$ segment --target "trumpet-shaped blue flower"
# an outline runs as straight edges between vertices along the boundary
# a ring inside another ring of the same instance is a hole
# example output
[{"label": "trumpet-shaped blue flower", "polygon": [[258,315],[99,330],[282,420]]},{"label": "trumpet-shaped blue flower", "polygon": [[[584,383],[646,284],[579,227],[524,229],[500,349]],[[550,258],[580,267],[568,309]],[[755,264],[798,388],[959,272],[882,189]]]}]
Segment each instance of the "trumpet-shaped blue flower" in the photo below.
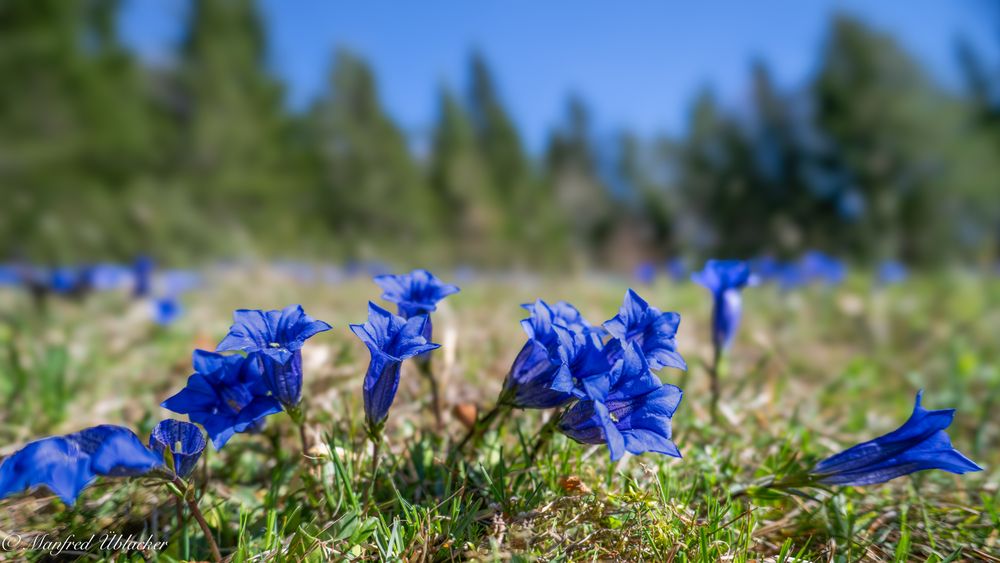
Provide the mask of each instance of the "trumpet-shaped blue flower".
[{"label": "trumpet-shaped blue flower", "polygon": [[269,391],[287,409],[295,408],[301,400],[302,380],[301,349],[307,339],[318,333],[332,329],[326,322],[314,319],[305,313],[301,305],[291,305],[281,310],[262,311],[258,310],[237,310],[234,314],[234,321],[227,335],[217,347],[216,352],[240,350],[260,359],[265,383]]},{"label": "trumpet-shaped blue flower", "polygon": [[373,279],[383,290],[382,298],[390,302],[397,303],[399,315],[405,318],[421,315],[426,315],[436,310],[438,302],[448,296],[459,292],[460,288],[454,285],[446,284],[429,271],[421,269],[417,269],[407,274],[395,275],[378,275]]},{"label": "trumpet-shaped blue flower", "polygon": [[[530,317],[521,321],[522,326],[529,338],[515,359],[505,381],[502,401],[518,408],[550,408],[560,406],[572,399],[573,379],[573,367],[579,376],[583,370],[590,371],[590,360],[606,361],[600,351],[602,329],[591,326],[573,306],[562,301],[552,306],[539,299],[534,303],[523,306],[530,311]],[[564,381],[563,389],[556,389],[557,379]]]},{"label": "trumpet-shaped blue flower", "polygon": [[262,378],[260,362],[253,356],[225,355],[197,349],[193,354],[192,361],[195,372],[188,379],[187,386],[179,392],[162,403],[162,407],[180,414],[187,414],[192,421],[204,426],[216,449],[221,449],[235,433],[250,432],[259,427],[263,418],[282,411],[282,406],[275,397],[270,396]]},{"label": "trumpet-shaped blue flower", "polygon": [[685,370],[687,365],[676,349],[676,334],[681,318],[679,314],[672,312],[665,313],[650,305],[631,289],[626,292],[619,314],[602,324],[609,334],[613,337],[604,348],[610,362],[614,362],[622,356],[623,346],[635,342],[643,352],[652,370],[658,370],[664,367],[669,367]]},{"label": "trumpet-shaped blue flower", "polygon": [[141,475],[162,464],[162,458],[147,449],[132,431],[124,427],[111,425],[100,425],[67,435],[48,437],[30,443],[0,462],[0,498],[44,485],[68,505],[74,504],[81,491],[99,476],[119,477]]},{"label": "trumpet-shaped blue flower", "polygon": [[132,263],[133,287],[133,297],[145,297],[150,295],[152,287],[152,277],[155,266],[154,260],[147,256],[140,256]]},{"label": "trumpet-shaped blue flower", "polygon": [[811,471],[820,483],[831,485],[868,485],[882,483],[898,477],[922,470],[937,469],[959,474],[983,469],[953,447],[945,430],[952,422],[955,409],[928,410],[921,407],[922,391],[917,394],[913,412],[908,420],[898,430],[852,447],[819,462]]},{"label": "trumpet-shaped blue flower", "polygon": [[560,326],[569,330],[580,338],[586,338],[592,341],[599,347],[603,346],[604,329],[593,325],[570,303],[561,300],[551,305],[540,299],[533,303],[521,305],[530,312],[530,317],[521,321],[522,327],[529,336],[543,342],[546,346],[551,348],[559,344],[559,339],[554,327]]},{"label": "trumpet-shaped blue flower", "polygon": [[[432,273],[423,269],[417,269],[407,274],[395,275],[377,275],[373,279],[383,290],[382,298],[397,305],[399,315],[406,319],[416,316],[424,315],[428,316],[423,335],[429,343],[433,337],[433,324],[429,315],[436,310],[438,302],[448,296],[459,292],[460,288],[454,285],[444,283]],[[429,356],[424,356],[423,361],[429,360]]]},{"label": "trumpet-shaped blue flower", "polygon": [[504,391],[500,400],[518,408],[529,408],[542,409],[560,406],[569,401],[571,397],[568,393],[553,390],[551,387],[553,380],[560,368],[561,364],[540,341],[529,338],[516,357],[504,383]]},{"label": "trumpet-shaped blue flower", "polygon": [[755,282],[747,262],[735,260],[709,260],[702,271],[692,275],[692,280],[708,289],[713,294],[713,343],[718,353],[728,347],[739,325],[741,314],[741,289]]},{"label": "trumpet-shaped blue flower", "polygon": [[192,423],[170,419],[166,419],[158,423],[154,428],[149,439],[149,447],[162,458],[166,449],[171,452],[174,465],[173,469],[178,476],[185,477],[193,471],[207,443],[205,437],[200,428]]},{"label": "trumpet-shaped blue flower", "polygon": [[396,315],[369,301],[368,321],[364,324],[352,324],[349,329],[364,342],[370,352],[371,358],[365,377],[363,391],[366,420],[371,431],[378,428],[385,420],[398,388],[402,361],[438,348],[438,344],[428,342],[423,335],[428,318],[425,314],[406,319]]},{"label": "trumpet-shaped blue flower", "polygon": [[626,451],[637,455],[649,451],[680,458],[680,452],[671,440],[671,419],[682,398],[682,391],[675,386],[662,383],[652,374],[639,346],[634,343],[626,346],[622,359],[618,361],[607,377],[594,379],[587,389],[590,398],[579,401],[562,414],[558,424],[561,432],[580,443],[593,444],[607,444],[612,461],[620,459]]}]

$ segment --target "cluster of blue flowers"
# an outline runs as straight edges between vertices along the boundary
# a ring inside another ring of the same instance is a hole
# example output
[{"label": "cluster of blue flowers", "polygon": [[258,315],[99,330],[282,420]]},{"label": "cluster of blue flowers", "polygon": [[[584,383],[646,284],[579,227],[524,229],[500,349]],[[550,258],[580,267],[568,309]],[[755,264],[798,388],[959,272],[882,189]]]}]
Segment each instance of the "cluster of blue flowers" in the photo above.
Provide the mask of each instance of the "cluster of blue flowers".
[{"label": "cluster of blue flowers", "polygon": [[560,302],[551,305],[541,300],[525,306],[531,316],[521,322],[528,339],[515,359],[506,379],[497,404],[510,408],[533,409],[561,408],[554,419],[560,432],[580,443],[607,444],[612,460],[620,459],[626,451],[635,454],[651,451],[679,457],[680,453],[671,440],[671,420],[683,394],[677,386],[662,383],[652,372],[667,367],[685,370],[687,365],[676,349],[676,334],[680,321],[679,314],[657,310],[630,289],[626,294],[618,314],[598,327],[589,323],[577,309],[568,303]]},{"label": "cluster of blue flowers", "polygon": [[[73,504],[81,491],[99,476],[112,477],[145,475],[155,470],[164,470],[168,476],[183,478],[192,472],[207,444],[200,424],[218,450],[236,433],[260,430],[266,417],[284,410],[298,420],[301,416],[302,366],[301,349],[306,339],[331,327],[327,323],[310,318],[299,305],[293,305],[279,311],[239,310],[234,313],[234,322],[215,352],[200,350],[194,352],[192,360],[195,373],[189,377],[186,387],[162,403],[163,408],[181,414],[187,414],[192,422],[169,419],[161,421],[151,433],[147,449],[133,431],[121,426],[101,425],[63,436],[55,436],[32,442],[0,463],[0,498],[44,485],[68,504]],[[225,356],[222,351],[239,351]]]},{"label": "cluster of blue flowers", "polygon": [[[207,443],[203,430],[218,450],[236,434],[260,431],[268,416],[284,411],[304,429],[302,349],[307,339],[332,327],[307,315],[300,305],[277,310],[236,310],[230,329],[214,351],[196,350],[191,358],[194,370],[185,387],[162,403],[163,408],[189,417],[191,422],[168,419],[156,425],[146,446],[132,430],[119,426],[103,425],[32,442],[0,462],[0,498],[44,485],[69,505],[98,477],[134,476],[160,472],[175,483],[191,474]],[[682,457],[672,438],[672,422],[683,395],[679,387],[662,381],[655,373],[667,368],[685,370],[688,366],[676,347],[681,315],[657,309],[629,288],[616,315],[598,326],[591,323],[572,305],[562,301],[551,304],[541,300],[523,306],[530,315],[520,322],[527,338],[509,369],[494,411],[476,422],[470,436],[481,436],[500,413],[520,409],[553,409],[547,427],[583,444],[607,445],[612,460],[650,452]],[[460,291],[424,269],[405,274],[376,276],[375,281],[384,291],[382,297],[398,306],[395,314],[369,301],[367,322],[349,326],[371,353],[363,384],[364,408],[368,434],[375,446],[373,481],[384,426],[400,382],[403,361],[414,357],[431,378],[428,354],[435,349],[431,317],[441,299]],[[911,418],[896,431],[852,447],[815,464],[795,485],[870,485],[926,469],[939,469],[959,474],[982,469],[955,449],[945,431],[953,419],[954,410],[924,410],[919,393]],[[708,289],[713,299],[712,336],[717,358],[711,369],[716,384],[719,358],[731,345],[741,318],[741,291],[756,281],[749,262],[712,260],[691,278]],[[151,263],[136,263],[136,294],[148,294]]]},{"label": "cluster of blue flowers", "polygon": [[128,265],[104,263],[49,267],[21,263],[9,264],[0,264],[0,285],[19,287],[29,292],[39,307],[43,307],[51,297],[79,300],[92,293],[121,290],[127,290],[135,300],[142,302],[147,306],[151,319],[157,324],[163,326],[170,325],[179,318],[183,311],[179,296],[199,285],[198,275],[192,272],[177,270],[162,271],[158,277],[155,263],[149,256],[140,256]]}]

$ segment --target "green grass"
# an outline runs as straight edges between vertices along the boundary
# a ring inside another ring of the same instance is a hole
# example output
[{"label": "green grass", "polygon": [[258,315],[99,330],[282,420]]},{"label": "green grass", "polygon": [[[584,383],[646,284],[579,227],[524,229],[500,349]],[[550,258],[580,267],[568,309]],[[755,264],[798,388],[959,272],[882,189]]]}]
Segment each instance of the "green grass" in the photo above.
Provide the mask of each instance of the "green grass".
[{"label": "green grass", "polygon": [[[531,446],[548,413],[517,410],[466,457],[448,455],[466,429],[456,417],[447,415],[445,431],[435,431],[425,382],[408,364],[386,430],[383,462],[368,506],[371,452],[363,427],[361,383],[368,357],[363,345],[348,332],[347,323],[364,321],[366,302],[380,294],[366,279],[339,285],[307,285],[259,271],[224,275],[203,291],[186,295],[184,319],[168,329],[152,328],[143,308],[121,295],[96,295],[81,303],[52,302],[44,315],[34,311],[25,295],[0,291],[0,392],[6,406],[0,412],[0,453],[7,455],[31,439],[105,422],[129,425],[145,436],[157,420],[171,415],[156,405],[185,384],[193,348],[212,348],[229,326],[232,308],[273,308],[296,302],[336,328],[309,341],[304,352],[310,449],[303,457],[297,431],[286,415],[273,416],[262,435],[237,435],[221,452],[209,451],[193,477],[203,510],[224,554],[235,560],[617,560],[722,561],[995,560],[1000,549],[999,420],[995,413],[1000,395],[1000,281],[944,273],[875,292],[860,278],[839,289],[813,288],[785,295],[768,286],[746,290],[744,322],[725,367],[720,422],[710,423],[706,363],[710,358],[708,327],[710,300],[699,286],[664,284],[638,290],[651,304],[683,315],[677,344],[690,365],[688,372],[664,369],[658,375],[686,391],[673,425],[683,460],[649,454],[611,463],[606,450],[555,436],[533,466],[528,463]],[[517,305],[538,298],[573,301],[594,323],[612,317],[627,286],[623,279],[527,279],[470,281],[436,313],[434,370],[442,382],[444,403],[490,408],[509,365],[525,339],[516,321],[525,315]],[[956,447],[987,469],[963,476],[928,471],[878,486],[779,494],[735,495],[759,479],[805,467],[839,449],[893,429],[907,418],[918,388],[924,388],[927,408],[959,408],[950,432]],[[103,480],[92,486],[71,510],[43,491],[1,501],[0,534],[86,537],[104,532],[154,534],[168,542],[168,549],[146,555],[164,561],[208,558],[209,551],[199,527],[189,516],[179,526],[171,493],[149,480]],[[141,554],[90,551],[87,558],[140,561]],[[42,554],[24,551],[13,558],[42,558]]]}]

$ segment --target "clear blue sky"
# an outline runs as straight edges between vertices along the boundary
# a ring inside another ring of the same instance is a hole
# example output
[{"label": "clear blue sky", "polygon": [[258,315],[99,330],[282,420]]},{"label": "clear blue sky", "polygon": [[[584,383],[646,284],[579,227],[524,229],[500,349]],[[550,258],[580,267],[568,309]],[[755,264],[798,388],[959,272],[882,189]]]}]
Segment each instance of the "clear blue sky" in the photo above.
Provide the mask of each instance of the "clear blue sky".
[{"label": "clear blue sky", "polygon": [[[346,46],[368,59],[377,73],[382,101],[401,126],[414,136],[426,133],[435,115],[437,90],[444,84],[464,91],[469,49],[478,48],[492,65],[507,104],[532,149],[537,149],[562,114],[567,94],[577,92],[589,103],[602,130],[628,127],[645,135],[683,130],[694,93],[710,84],[727,103],[737,104],[745,97],[749,62],[757,56],[767,61],[782,86],[797,86],[812,72],[830,15],[840,10],[857,15],[897,37],[908,51],[922,59],[940,81],[953,86],[960,82],[954,61],[955,40],[963,35],[978,46],[993,49],[1000,34],[987,14],[987,0],[741,0],[694,2],[642,1],[627,2],[495,0],[440,0],[421,2],[290,0],[262,0],[261,5],[271,41],[270,66],[287,84],[288,103],[301,109],[325,86],[334,47]],[[127,0],[121,19],[121,32],[145,60],[169,65],[171,47],[180,35],[186,7],[181,0]]]}]

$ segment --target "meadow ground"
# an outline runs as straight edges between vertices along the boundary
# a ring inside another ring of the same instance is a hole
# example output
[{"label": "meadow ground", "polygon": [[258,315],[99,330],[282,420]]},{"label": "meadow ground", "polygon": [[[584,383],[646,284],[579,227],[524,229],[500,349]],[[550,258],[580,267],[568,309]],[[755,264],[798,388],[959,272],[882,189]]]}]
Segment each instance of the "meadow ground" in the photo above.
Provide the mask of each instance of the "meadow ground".
[{"label": "meadow ground", "polygon": [[[525,338],[517,321],[526,315],[518,305],[539,298],[571,301],[594,323],[615,315],[628,281],[607,277],[560,279],[517,277],[458,280],[463,292],[447,299],[435,316],[435,340],[443,345],[433,359],[448,409],[443,432],[435,430],[425,381],[407,364],[387,428],[384,462],[369,508],[364,505],[371,451],[364,435],[361,384],[369,354],[346,325],[365,321],[367,300],[378,301],[379,289],[366,278],[333,284],[298,280],[268,269],[211,276],[203,288],[184,295],[185,315],[169,328],[152,325],[144,303],[131,303],[125,294],[97,294],[79,302],[53,302],[39,315],[25,294],[0,289],[0,392],[0,454],[8,455],[30,439],[101,423],[127,424],[145,438],[156,421],[172,415],[157,405],[186,384],[193,348],[213,349],[228,328],[234,308],[277,308],[294,302],[335,328],[308,341],[304,350],[309,457],[302,457],[299,433],[284,414],[272,416],[261,435],[237,435],[218,453],[209,447],[195,477],[200,503],[225,555],[235,560],[480,560],[843,561],[869,560],[1000,561],[1000,418],[995,414],[1000,395],[1000,280],[976,274],[940,274],[877,290],[859,276],[838,288],[812,287],[785,293],[768,285],[745,290],[743,323],[724,369],[720,420],[710,421],[706,363],[711,355],[708,325],[711,304],[707,292],[696,284],[663,282],[636,289],[654,306],[682,314],[677,346],[690,365],[687,373],[664,368],[659,377],[685,391],[672,425],[683,459],[646,454],[611,463],[605,447],[583,446],[557,435],[530,467],[526,453],[548,412],[518,411],[464,458],[449,458],[449,447],[465,433],[460,413],[492,406],[505,374]],[[986,469],[962,476],[927,471],[874,487],[803,491],[802,495],[738,494],[758,479],[808,466],[831,453],[897,428],[909,415],[916,390],[923,388],[927,408],[958,408],[950,433],[956,447]],[[1,501],[0,534],[86,537],[108,531],[158,536],[169,543],[165,550],[148,554],[166,561],[209,557],[201,530],[189,517],[179,525],[170,492],[143,479],[102,479],[69,510],[43,490]],[[0,552],[10,560],[43,556],[32,552]],[[113,551],[92,551],[84,558],[114,558]],[[135,551],[117,558],[142,560]]]}]

